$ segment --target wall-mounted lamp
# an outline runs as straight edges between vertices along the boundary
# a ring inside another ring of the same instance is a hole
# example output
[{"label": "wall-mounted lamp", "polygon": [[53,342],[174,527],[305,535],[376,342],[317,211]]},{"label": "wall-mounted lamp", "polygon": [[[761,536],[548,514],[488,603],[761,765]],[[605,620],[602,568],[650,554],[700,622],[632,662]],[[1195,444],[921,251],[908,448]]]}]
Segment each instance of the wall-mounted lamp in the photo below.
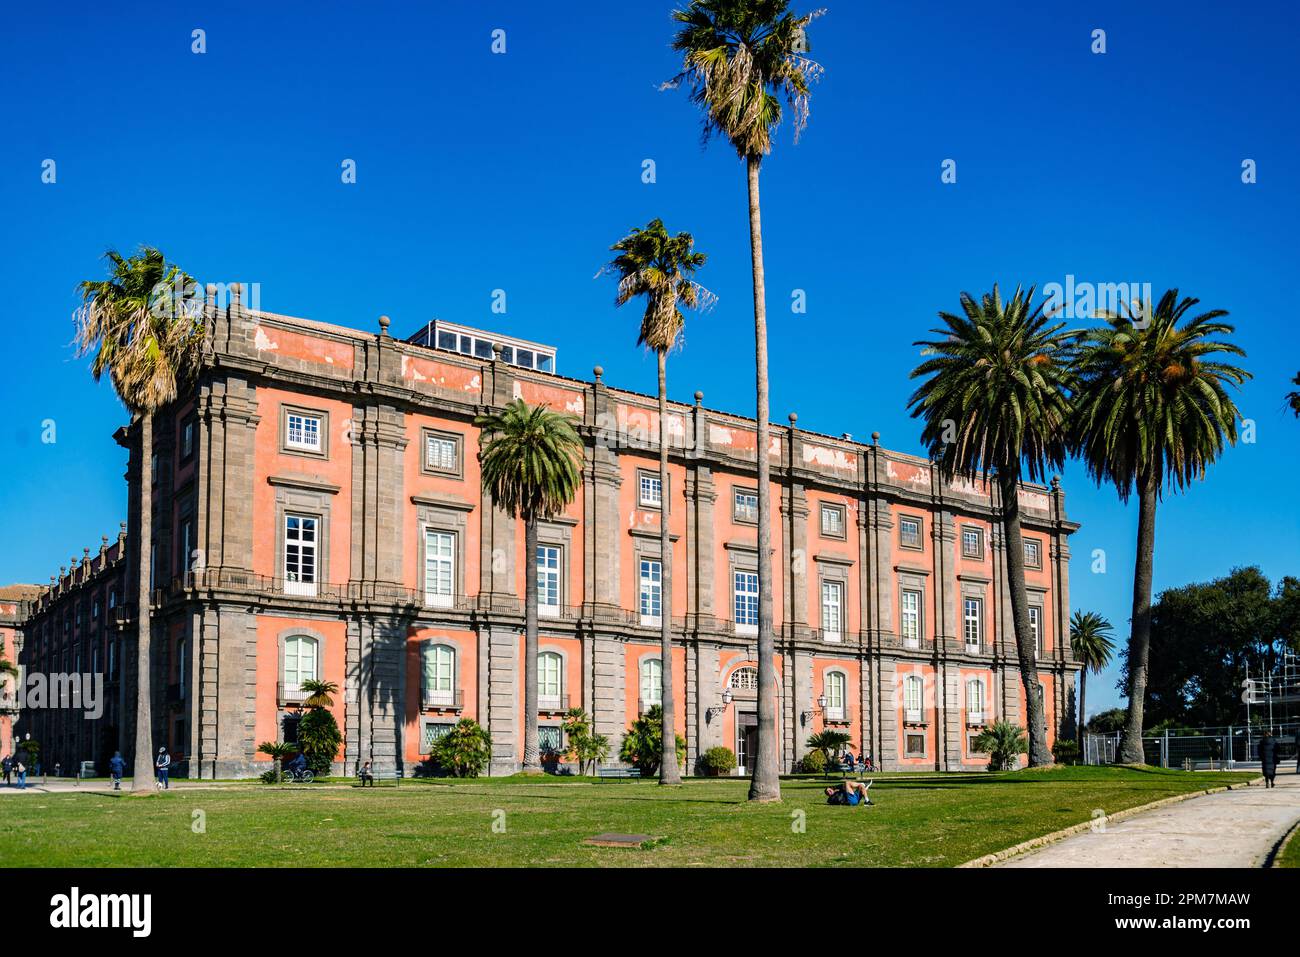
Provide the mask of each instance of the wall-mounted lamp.
[{"label": "wall-mounted lamp", "polygon": [[707,712],[707,718],[711,720],[725,712],[732,702],[732,695],[730,689],[724,689],[721,700],[721,705],[709,708]]},{"label": "wall-mounted lamp", "polygon": [[817,702],[818,707],[815,709],[804,711],[800,713],[801,724],[806,725],[813,716],[824,713],[827,702],[826,696],[823,694],[818,697]]}]

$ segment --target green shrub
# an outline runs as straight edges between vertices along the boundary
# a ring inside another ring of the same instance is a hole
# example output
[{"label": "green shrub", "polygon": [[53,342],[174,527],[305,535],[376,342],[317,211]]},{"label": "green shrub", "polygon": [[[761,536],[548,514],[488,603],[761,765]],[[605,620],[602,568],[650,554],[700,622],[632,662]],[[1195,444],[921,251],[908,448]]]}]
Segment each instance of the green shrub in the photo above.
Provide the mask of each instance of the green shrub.
[{"label": "green shrub", "polygon": [[429,758],[444,773],[458,777],[477,777],[490,763],[492,748],[491,736],[477,722],[469,718],[463,718],[433,744]]},{"label": "green shrub", "polygon": [[827,758],[825,753],[819,749],[814,749],[804,756],[799,763],[799,769],[801,773],[810,774],[821,774],[825,773],[827,765]]},{"label": "green shrub", "polygon": [[342,736],[332,713],[324,707],[310,708],[300,721],[298,729],[298,743],[306,759],[307,766],[316,778],[328,776],[342,741]]},{"label": "green shrub", "polygon": [[974,742],[975,749],[990,756],[988,771],[1010,770],[1016,768],[1016,756],[1028,752],[1028,742],[1024,729],[1005,721],[997,721],[983,729]]},{"label": "green shrub", "polygon": [[1052,746],[1052,751],[1055,761],[1060,764],[1073,765],[1078,763],[1079,755],[1079,748],[1076,741],[1067,738],[1065,739],[1057,739]]},{"label": "green shrub", "polygon": [[[638,767],[643,778],[657,775],[662,757],[662,707],[656,704],[645,714],[639,717],[628,730],[620,751],[620,760]],[[685,762],[686,742],[682,736],[675,734],[677,757],[679,766]]]},{"label": "green shrub", "polygon": [[737,763],[735,755],[729,748],[719,746],[708,749],[700,758],[701,769],[710,774],[717,775],[727,775],[736,769]]},{"label": "green shrub", "polygon": [[564,720],[564,732],[568,747],[565,754],[573,759],[578,766],[578,773],[582,774],[608,759],[609,751],[608,737],[594,732],[589,718],[583,708],[575,707],[568,711]]}]

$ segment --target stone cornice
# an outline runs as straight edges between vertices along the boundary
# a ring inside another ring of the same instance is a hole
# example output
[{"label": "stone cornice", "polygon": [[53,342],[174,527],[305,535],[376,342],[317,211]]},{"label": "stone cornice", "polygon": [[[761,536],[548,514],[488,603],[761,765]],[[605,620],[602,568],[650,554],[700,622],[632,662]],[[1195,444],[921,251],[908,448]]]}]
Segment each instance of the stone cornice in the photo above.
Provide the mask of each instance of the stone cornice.
[{"label": "stone cornice", "polygon": [[317,477],[298,474],[288,473],[286,474],[267,476],[267,483],[274,486],[311,490],[333,495],[341,491],[341,486],[326,481]]}]

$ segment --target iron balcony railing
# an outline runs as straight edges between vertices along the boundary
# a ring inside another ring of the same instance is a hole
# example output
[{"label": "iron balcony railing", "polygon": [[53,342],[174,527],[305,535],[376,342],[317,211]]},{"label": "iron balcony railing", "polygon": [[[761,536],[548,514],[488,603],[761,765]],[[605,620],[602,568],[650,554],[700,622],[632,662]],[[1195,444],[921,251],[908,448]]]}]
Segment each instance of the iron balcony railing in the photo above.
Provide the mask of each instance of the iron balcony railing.
[{"label": "iron balcony railing", "polygon": [[458,689],[449,691],[426,689],[422,689],[422,704],[423,710],[447,710],[462,711],[464,707],[462,691]]}]

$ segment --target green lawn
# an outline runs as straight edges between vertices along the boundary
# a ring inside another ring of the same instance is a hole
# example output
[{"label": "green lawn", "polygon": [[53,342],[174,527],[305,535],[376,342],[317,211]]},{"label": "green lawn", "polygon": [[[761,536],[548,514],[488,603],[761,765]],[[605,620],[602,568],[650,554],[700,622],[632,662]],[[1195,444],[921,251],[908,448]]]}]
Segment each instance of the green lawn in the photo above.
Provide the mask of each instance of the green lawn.
[{"label": "green lawn", "polygon": [[[208,790],[183,790],[141,798],[103,794],[36,794],[0,797],[0,865],[7,866],[535,866],[738,866],[755,865],[950,866],[1091,818],[1095,808],[1113,812],[1169,796],[1250,779],[1250,774],[1083,767],[998,774],[879,775],[871,792],[878,805],[864,809],[826,806],[817,781],[784,780],[782,804],[750,805],[745,800],[747,781],[692,778],[681,789],[662,789],[652,782],[514,778],[451,782],[408,781],[396,788],[230,786]],[[584,847],[581,840],[604,830],[646,834],[663,839],[645,850]],[[205,833],[193,832],[194,811],[203,811]]]},{"label": "green lawn", "polygon": [[1300,868],[1300,833],[1292,832],[1285,846],[1275,862],[1275,867],[1290,868]]}]

